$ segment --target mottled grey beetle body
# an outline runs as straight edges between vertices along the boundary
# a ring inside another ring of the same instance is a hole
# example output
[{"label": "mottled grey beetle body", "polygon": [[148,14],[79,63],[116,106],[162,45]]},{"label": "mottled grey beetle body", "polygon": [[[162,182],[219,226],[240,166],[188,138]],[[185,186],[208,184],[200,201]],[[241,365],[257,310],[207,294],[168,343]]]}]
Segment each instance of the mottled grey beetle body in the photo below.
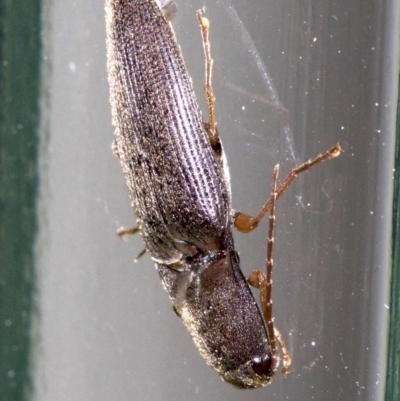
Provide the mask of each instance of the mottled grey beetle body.
[{"label": "mottled grey beetle body", "polygon": [[279,358],[272,354],[264,320],[241,271],[231,232],[232,218],[229,182],[222,149],[219,143],[214,148],[210,145],[193,90],[191,82],[170,24],[166,21],[154,0],[106,0],[108,68],[116,153],[120,160],[146,248],[155,262],[165,288],[200,352],[207,362],[227,381],[239,387],[250,388],[266,385],[277,368]]}]

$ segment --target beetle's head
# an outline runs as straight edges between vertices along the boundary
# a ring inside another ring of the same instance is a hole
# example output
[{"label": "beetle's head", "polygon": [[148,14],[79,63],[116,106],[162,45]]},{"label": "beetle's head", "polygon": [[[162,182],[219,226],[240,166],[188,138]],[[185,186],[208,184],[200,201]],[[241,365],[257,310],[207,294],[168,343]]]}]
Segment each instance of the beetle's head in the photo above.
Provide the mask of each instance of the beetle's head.
[{"label": "beetle's head", "polygon": [[252,388],[261,387],[269,384],[279,364],[279,357],[268,352],[267,354],[262,357],[255,357],[251,360],[239,366],[235,369],[220,373],[222,379],[238,388]]}]

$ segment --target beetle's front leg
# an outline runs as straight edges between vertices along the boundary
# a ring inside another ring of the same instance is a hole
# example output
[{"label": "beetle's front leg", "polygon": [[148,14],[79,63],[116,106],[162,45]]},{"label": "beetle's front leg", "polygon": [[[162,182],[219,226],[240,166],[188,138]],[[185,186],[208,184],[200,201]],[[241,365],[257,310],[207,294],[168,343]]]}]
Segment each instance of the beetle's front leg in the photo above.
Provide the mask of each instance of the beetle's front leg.
[{"label": "beetle's front leg", "polygon": [[139,232],[140,232],[140,227],[139,225],[135,225],[137,226],[127,228],[121,227],[117,230],[117,234],[119,237],[123,237],[126,235],[133,235]]},{"label": "beetle's front leg", "polygon": [[[127,235],[133,235],[140,232],[142,230],[141,229],[140,225],[136,225],[136,226],[128,228],[120,227],[117,231],[117,235],[121,238],[125,237]],[[145,248],[138,254],[137,254],[134,260],[135,264],[146,252],[146,250]]]}]

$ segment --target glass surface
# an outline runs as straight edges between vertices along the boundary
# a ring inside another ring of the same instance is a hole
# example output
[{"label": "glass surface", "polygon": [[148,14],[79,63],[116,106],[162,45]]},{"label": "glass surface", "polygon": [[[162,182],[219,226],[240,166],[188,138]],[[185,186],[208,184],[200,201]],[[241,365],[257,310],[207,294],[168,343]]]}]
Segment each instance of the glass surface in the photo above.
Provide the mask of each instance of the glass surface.
[{"label": "glass surface", "polygon": [[[118,227],[135,224],[119,161],[111,154],[112,131],[106,71],[104,8],[102,1],[68,2],[58,0],[44,3],[43,117],[41,160],[40,234],[37,242],[38,290],[38,342],[34,359],[35,399],[40,400],[227,400],[382,400],[384,395],[390,264],[390,240],[395,111],[397,91],[398,5],[390,1],[309,2],[296,0],[268,1],[223,1],[206,3],[210,24],[218,125],[230,168],[234,209],[256,214],[269,196],[273,165],[281,163],[281,179],[294,165],[325,151],[339,141],[345,152],[337,159],[322,164],[300,178],[277,203],[274,255],[274,314],[293,361],[288,377],[278,372],[268,388],[240,391],[221,381],[198,354],[187,331],[174,312],[148,254],[135,264],[133,259],[144,247],[139,237],[120,240],[115,234]],[[205,0],[180,0],[173,24],[203,110],[204,59],[195,10],[203,6]],[[267,222],[263,222],[252,234],[234,234],[245,274],[265,265]],[[269,76],[282,103],[277,101]]]},{"label": "glass surface", "polygon": [[386,396],[385,400],[389,401],[399,399],[400,395],[400,383],[399,379],[400,375],[400,307],[400,243],[399,235],[400,219],[400,210],[400,179],[399,175],[400,157],[400,143],[399,139],[400,129],[400,99],[398,99],[396,122],[395,168],[393,180],[393,223],[392,246],[392,264],[391,287],[390,319],[389,324],[388,358],[387,369]]},{"label": "glass surface", "polygon": [[31,387],[29,368],[32,339],[31,334],[35,271],[34,247],[38,226],[36,209],[38,177],[38,163],[37,152],[39,140],[38,135],[40,120],[39,112],[40,84],[40,1],[32,0],[23,5],[18,2],[0,1],[0,400],[5,401],[25,401]]}]

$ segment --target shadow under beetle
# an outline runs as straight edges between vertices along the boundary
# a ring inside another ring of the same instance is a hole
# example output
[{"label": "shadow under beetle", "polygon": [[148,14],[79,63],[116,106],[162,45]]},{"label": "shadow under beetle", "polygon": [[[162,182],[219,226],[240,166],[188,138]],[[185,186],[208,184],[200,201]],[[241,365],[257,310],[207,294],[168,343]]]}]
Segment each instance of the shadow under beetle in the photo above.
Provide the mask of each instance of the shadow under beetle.
[{"label": "shadow under beetle", "polygon": [[[165,15],[154,0],[106,0],[106,12],[108,72],[113,123],[115,130],[114,152],[120,160],[137,217],[138,227],[119,233],[140,232],[147,250],[155,263],[163,284],[171,299],[175,310],[182,319],[202,356],[220,375],[222,379],[240,388],[253,388],[266,385],[277,370],[280,360],[278,344],[282,352],[283,372],[287,371],[290,361],[284,342],[274,324],[271,296],[272,286],[272,254],[275,202],[299,173],[324,160],[338,156],[341,150],[338,144],[327,152],[291,171],[277,188],[278,167],[274,171],[272,195],[256,218],[232,211],[229,173],[216,125],[214,99],[211,83],[212,62],[208,37],[208,21],[199,10],[197,16],[201,30],[206,60],[206,77],[205,90],[208,107],[209,122],[203,122],[189,76],[171,26],[167,20],[170,10]],[[261,312],[239,266],[239,257],[235,250],[231,229],[233,225],[242,232],[248,232],[255,228],[268,211],[270,216],[266,273],[256,270],[250,275],[249,282],[261,290]]]}]

